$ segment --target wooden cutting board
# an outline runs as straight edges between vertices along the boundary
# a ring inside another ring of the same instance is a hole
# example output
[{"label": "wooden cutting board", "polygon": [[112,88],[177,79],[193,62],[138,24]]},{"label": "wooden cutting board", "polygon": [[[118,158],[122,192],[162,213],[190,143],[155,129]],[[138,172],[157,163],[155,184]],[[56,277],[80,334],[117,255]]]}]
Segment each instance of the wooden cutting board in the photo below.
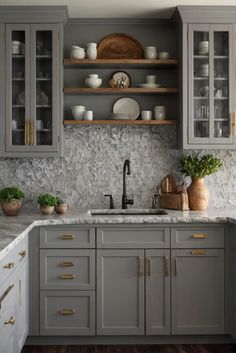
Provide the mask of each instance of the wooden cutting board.
[{"label": "wooden cutting board", "polygon": [[98,50],[98,59],[143,59],[144,55],[143,47],[141,45],[136,39],[131,36],[127,34],[117,33],[118,34],[113,34],[105,37],[98,45],[97,52]]}]

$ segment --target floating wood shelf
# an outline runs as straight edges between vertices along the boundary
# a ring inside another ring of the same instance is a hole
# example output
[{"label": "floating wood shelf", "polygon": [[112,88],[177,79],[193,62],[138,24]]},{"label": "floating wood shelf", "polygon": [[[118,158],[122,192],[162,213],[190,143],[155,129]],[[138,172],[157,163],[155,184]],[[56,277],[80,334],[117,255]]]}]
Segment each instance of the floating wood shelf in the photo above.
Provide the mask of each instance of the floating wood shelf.
[{"label": "floating wood shelf", "polygon": [[148,66],[155,67],[159,66],[162,67],[167,67],[176,66],[179,62],[175,59],[162,60],[134,59],[101,59],[91,60],[85,59],[81,60],[75,59],[64,59],[64,65],[67,67],[81,67],[92,66],[96,67],[103,66],[112,66],[116,67],[125,66],[144,67]]},{"label": "floating wood shelf", "polygon": [[90,88],[70,87],[65,87],[64,89],[64,93],[67,94],[120,94],[171,94],[175,94],[179,91],[178,90],[177,88],[147,88],[98,88],[94,89]]},{"label": "floating wood shelf", "polygon": [[64,120],[64,125],[177,125],[177,121],[175,120],[123,120],[117,120],[107,119],[102,120],[96,119],[98,120],[87,121],[89,120]]}]

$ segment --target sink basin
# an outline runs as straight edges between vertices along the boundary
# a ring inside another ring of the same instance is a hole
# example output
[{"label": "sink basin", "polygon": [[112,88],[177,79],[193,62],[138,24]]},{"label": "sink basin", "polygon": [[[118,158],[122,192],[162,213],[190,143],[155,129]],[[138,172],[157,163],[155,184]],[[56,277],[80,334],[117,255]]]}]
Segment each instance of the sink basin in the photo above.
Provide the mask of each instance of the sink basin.
[{"label": "sink basin", "polygon": [[92,210],[89,210],[88,213],[93,216],[102,215],[146,215],[166,215],[168,214],[165,210],[161,209],[96,209]]}]

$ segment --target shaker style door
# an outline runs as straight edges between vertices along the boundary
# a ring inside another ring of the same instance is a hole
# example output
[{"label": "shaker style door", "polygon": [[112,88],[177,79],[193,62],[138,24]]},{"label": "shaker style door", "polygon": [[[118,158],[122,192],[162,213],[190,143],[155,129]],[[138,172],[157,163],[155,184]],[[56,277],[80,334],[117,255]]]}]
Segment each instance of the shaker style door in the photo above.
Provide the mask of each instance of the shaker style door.
[{"label": "shaker style door", "polygon": [[7,24],[6,27],[6,133],[6,152],[12,152],[16,151],[21,152],[29,152],[31,147],[30,122],[31,117],[30,104],[30,77],[31,73],[30,68],[30,25],[18,24]]},{"label": "shaker style door", "polygon": [[98,250],[97,255],[97,335],[144,335],[144,250]]},{"label": "shaker style door", "polygon": [[31,122],[30,120],[32,137],[32,151],[40,152],[53,152],[58,150],[58,119],[61,115],[58,110],[60,106],[58,89],[59,85],[58,65],[59,57],[59,26],[55,24],[35,24],[31,26],[31,105],[30,103],[31,111]]},{"label": "shaker style door", "polygon": [[206,145],[232,145],[234,141],[235,128],[234,127],[236,117],[233,111],[234,106],[232,100],[232,87],[233,81],[232,69],[233,27],[230,25],[189,25],[189,108],[188,143],[203,147]]}]

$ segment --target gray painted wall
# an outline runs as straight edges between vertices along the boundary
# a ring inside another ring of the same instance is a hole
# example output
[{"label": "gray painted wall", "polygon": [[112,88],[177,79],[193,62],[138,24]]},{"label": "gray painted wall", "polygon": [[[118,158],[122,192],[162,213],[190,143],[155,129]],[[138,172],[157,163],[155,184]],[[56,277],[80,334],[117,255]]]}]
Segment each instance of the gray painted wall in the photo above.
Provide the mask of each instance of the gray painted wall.
[{"label": "gray painted wall", "polygon": [[[131,161],[132,175],[127,177],[128,192],[135,194],[135,200],[134,207],[149,207],[151,203],[151,197],[155,187],[167,173],[177,174],[178,168],[178,157],[182,152],[175,149],[176,143],[176,128],[172,126],[157,126],[153,127],[143,126],[94,126],[88,127],[83,126],[70,129],[65,129],[64,158],[0,159],[0,187],[10,185],[18,185],[25,191],[27,200],[34,200],[39,193],[46,192],[51,192],[63,197],[72,206],[87,208],[108,206],[108,201],[103,198],[103,193],[111,193],[115,194],[116,207],[120,207],[122,190],[122,170],[123,162],[128,157]],[[215,151],[214,154],[223,159],[224,165],[218,173],[206,178],[206,182],[210,190],[210,206],[219,208],[232,206],[236,207],[236,186],[235,182],[236,172],[236,151]]]}]

